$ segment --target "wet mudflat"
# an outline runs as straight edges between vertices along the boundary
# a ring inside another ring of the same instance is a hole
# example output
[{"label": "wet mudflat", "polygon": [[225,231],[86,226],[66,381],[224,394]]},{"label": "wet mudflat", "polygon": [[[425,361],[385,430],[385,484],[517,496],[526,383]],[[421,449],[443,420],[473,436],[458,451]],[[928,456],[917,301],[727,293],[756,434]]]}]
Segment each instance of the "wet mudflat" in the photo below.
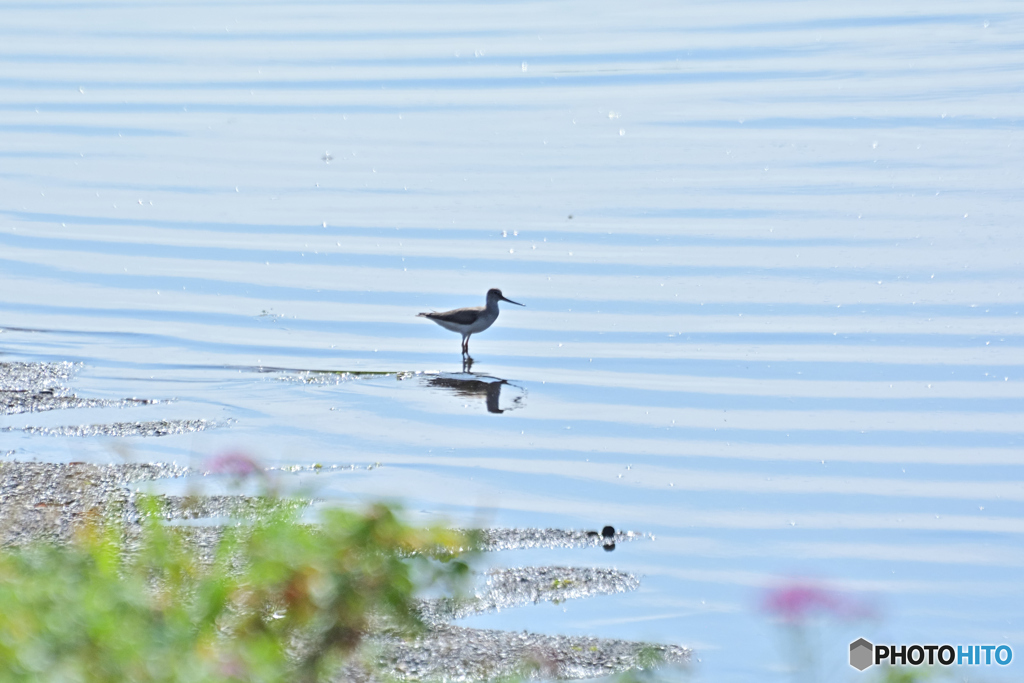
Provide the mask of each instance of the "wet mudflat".
[{"label": "wet mudflat", "polygon": [[[491,569],[482,575],[473,595],[422,600],[418,609],[427,629],[411,642],[384,632],[368,634],[373,664],[351,664],[337,674],[338,681],[378,681],[393,675],[401,679],[488,680],[498,676],[520,675],[567,679],[588,678],[640,668],[688,665],[692,655],[687,648],[618,640],[452,627],[452,620],[515,607],[633,591],[641,583],[635,575],[608,569],[528,566],[511,569]],[[15,547],[38,541],[68,543],[89,524],[116,523],[123,531],[128,548],[140,533],[143,516],[156,513],[164,522],[207,520],[208,525],[176,527],[181,539],[200,562],[212,565],[225,525],[254,520],[272,507],[306,508],[315,501],[293,495],[270,499],[263,495],[206,494],[197,479],[217,472],[156,463],[109,464],[28,462],[7,458],[0,462],[0,547]],[[106,402],[77,398],[67,385],[76,367],[68,363],[0,363],[0,385],[5,393],[19,398],[15,413],[90,407],[122,407],[155,403],[144,399]],[[610,551],[619,543],[643,539],[645,535],[605,528],[600,531],[568,531],[556,529],[485,529],[480,537],[479,551],[490,552],[520,548],[583,548],[598,545]],[[153,428],[151,423],[119,423],[61,430],[22,429],[25,433],[70,436],[164,437],[185,432],[191,425],[186,421],[176,429]],[[159,494],[143,511],[138,504],[139,484],[183,478],[191,480],[188,496]],[[277,489],[281,483],[269,477],[306,472],[323,473],[343,468],[312,465],[247,471],[248,477],[261,479],[265,488]],[[228,461],[252,466],[254,462],[226,455]]]},{"label": "wet mudflat", "polygon": [[[411,642],[385,634],[370,633],[369,647],[379,652],[375,657],[377,669],[349,668],[339,674],[339,681],[379,680],[380,673],[418,681],[431,677],[476,681],[525,671],[562,679],[590,678],[638,667],[686,665],[692,655],[686,648],[615,640],[461,628],[449,624],[456,618],[549,601],[557,602],[637,590],[640,581],[632,574],[607,570],[566,567],[521,567],[509,570],[491,570],[482,578],[480,588],[468,598],[423,600],[420,610],[428,629]],[[0,463],[0,546],[13,546],[41,540],[67,542],[87,524],[103,519],[115,520],[123,526],[129,540],[138,533],[142,514],[136,504],[139,482],[202,475],[187,468],[149,464],[106,465],[8,462]],[[212,563],[224,523],[232,523],[266,512],[267,501],[240,495],[158,496],[157,511],[167,521],[212,519],[212,525],[178,527],[181,537],[201,562]],[[485,532],[480,550],[491,552],[516,547],[585,547],[595,540],[586,534],[550,529],[504,529]],[[283,498],[273,505],[308,505],[310,501]],[[640,536],[619,533],[617,541],[632,540]]]},{"label": "wet mudflat", "polygon": [[[787,680],[783,633],[763,610],[764,592],[784,581],[824,583],[872,606],[870,621],[828,614],[820,624],[821,666],[843,681],[847,645],[859,636],[895,642],[1020,642],[1024,521],[1021,238],[1023,173],[1019,52],[1024,17],[1013,3],[831,6],[784,3],[482,5],[434,3],[378,6],[222,2],[187,6],[67,5],[55,13],[26,5],[2,9],[0,101],[0,361],[77,364],[71,394],[39,384],[33,405],[60,408],[27,413],[25,396],[4,394],[0,451],[9,462],[173,463],[194,468],[220,452],[246,452],[336,504],[399,498],[414,515],[470,526],[599,530],[606,524],[653,534],[654,540],[583,548],[522,548],[494,554],[494,567],[569,566],[622,571],[642,578],[639,590],[468,616],[456,626],[687,645],[696,649],[699,681]],[[461,371],[457,336],[414,316],[418,311],[480,305],[491,286],[518,302],[472,342],[473,372]],[[185,495],[188,477],[154,485],[168,496]],[[1013,670],[993,668],[985,680],[1014,679]]]}]

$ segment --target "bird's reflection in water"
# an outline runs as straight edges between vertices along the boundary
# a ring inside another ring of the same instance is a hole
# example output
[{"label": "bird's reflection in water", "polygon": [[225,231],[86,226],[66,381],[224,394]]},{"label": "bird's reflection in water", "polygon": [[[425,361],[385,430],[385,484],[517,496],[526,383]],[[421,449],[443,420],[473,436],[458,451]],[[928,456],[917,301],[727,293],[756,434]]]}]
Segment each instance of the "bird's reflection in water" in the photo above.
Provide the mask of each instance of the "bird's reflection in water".
[{"label": "bird's reflection in water", "polygon": [[[498,414],[511,410],[519,409],[525,406],[525,390],[507,380],[485,375],[470,373],[464,373],[458,376],[440,375],[427,378],[426,382],[428,386],[448,390],[461,397],[483,399],[488,412]],[[502,393],[504,387],[504,405],[502,405]]]}]

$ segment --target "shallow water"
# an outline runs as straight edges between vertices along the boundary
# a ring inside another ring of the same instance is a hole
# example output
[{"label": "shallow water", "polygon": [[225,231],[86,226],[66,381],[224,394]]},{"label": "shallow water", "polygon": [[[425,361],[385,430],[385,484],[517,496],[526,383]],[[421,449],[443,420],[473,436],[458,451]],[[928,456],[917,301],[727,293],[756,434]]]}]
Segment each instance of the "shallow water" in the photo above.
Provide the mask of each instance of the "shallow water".
[{"label": "shallow water", "polygon": [[[6,4],[0,19],[0,360],[81,360],[74,390],[85,397],[177,399],[172,403],[2,417],[0,428],[203,417],[221,426],[197,434],[117,440],[0,432],[0,454],[54,460],[159,459],[195,464],[224,450],[245,450],[270,464],[357,464],[359,468],[306,478],[329,500],[396,497],[417,513],[499,525],[637,529],[657,539],[604,551],[516,551],[496,555],[495,562],[607,565],[644,575],[639,592],[468,618],[469,625],[676,642],[698,649],[697,681],[787,680],[784,632],[759,609],[766,589],[791,576],[823,581],[871,607],[872,619],[826,618],[818,628],[822,678],[862,680],[845,662],[848,642],[1009,643],[1024,653],[1021,535],[1024,531],[1024,360],[1022,63],[1024,15],[1014,3],[639,3],[139,3]],[[480,303],[490,286],[527,307],[506,306],[494,327],[471,340],[475,377],[460,374],[459,338],[414,314]],[[307,382],[303,369],[392,373]],[[1016,663],[967,672],[985,680],[1013,679]]]}]

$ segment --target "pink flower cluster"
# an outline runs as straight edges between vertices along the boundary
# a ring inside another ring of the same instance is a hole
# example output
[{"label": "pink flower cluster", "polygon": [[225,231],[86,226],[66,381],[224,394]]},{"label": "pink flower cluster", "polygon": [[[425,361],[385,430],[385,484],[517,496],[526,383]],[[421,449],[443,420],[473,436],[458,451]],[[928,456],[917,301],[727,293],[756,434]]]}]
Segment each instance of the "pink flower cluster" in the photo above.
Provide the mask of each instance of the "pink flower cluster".
[{"label": "pink flower cluster", "polygon": [[787,622],[794,623],[801,622],[812,616],[826,616],[842,620],[857,620],[872,617],[875,611],[865,602],[853,599],[844,594],[811,582],[791,580],[771,590],[766,594],[763,604],[765,611]]},{"label": "pink flower cluster", "polygon": [[227,474],[235,477],[242,478],[254,475],[260,475],[264,473],[264,469],[255,459],[248,455],[240,452],[227,452],[208,459],[204,464],[205,471],[210,474]]}]

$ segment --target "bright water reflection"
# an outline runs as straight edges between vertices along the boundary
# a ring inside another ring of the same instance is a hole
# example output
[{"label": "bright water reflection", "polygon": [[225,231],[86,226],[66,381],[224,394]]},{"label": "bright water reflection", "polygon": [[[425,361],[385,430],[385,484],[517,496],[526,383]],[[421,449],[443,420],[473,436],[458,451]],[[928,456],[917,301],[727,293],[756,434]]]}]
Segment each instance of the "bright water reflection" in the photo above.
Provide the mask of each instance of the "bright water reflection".
[{"label": "bright water reflection", "polygon": [[[413,511],[497,524],[636,529],[656,533],[656,542],[623,544],[616,552],[521,551],[495,557],[506,564],[610,564],[645,575],[640,592],[471,619],[471,624],[682,642],[701,651],[701,680],[781,680],[777,630],[756,610],[763,590],[781,576],[813,576],[868,594],[880,611],[879,621],[826,626],[834,681],[854,673],[842,663],[848,641],[863,635],[898,642],[1007,642],[1023,650],[1020,539],[1024,532],[1022,255],[1021,12],[1013,3],[841,6],[786,2],[328,5],[317,3],[206,3],[154,6],[115,2],[0,8],[0,352],[10,359],[83,361],[75,389],[86,396],[176,398],[172,404],[3,417],[0,426],[51,426],[131,419],[207,418],[222,427],[194,435],[115,441],[0,434],[0,451],[17,457],[74,460],[126,457],[194,462],[222,450],[244,448],[274,464],[359,464],[360,469],[306,477],[324,497],[347,501],[378,495],[405,499]],[[528,305],[473,338],[474,367],[460,368],[457,337],[414,315],[476,303],[491,286]],[[392,373],[384,375],[309,375],[306,370]],[[986,680],[1012,678],[1013,671],[985,671]]]}]

